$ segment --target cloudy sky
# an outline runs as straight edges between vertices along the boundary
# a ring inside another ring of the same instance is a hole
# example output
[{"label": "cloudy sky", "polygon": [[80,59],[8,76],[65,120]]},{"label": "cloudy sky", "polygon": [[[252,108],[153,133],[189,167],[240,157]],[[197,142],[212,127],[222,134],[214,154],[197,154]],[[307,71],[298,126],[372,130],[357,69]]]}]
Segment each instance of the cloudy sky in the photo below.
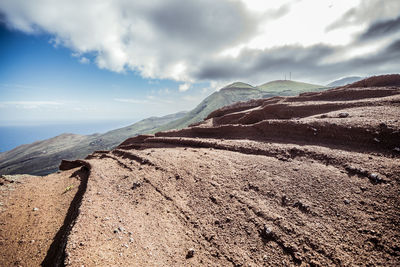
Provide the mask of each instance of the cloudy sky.
[{"label": "cloudy sky", "polygon": [[282,78],[291,71],[293,79],[318,84],[325,84],[345,76],[364,76],[386,73],[398,73],[400,69],[400,0],[285,0],[281,1],[237,0],[203,0],[199,1],[171,0],[138,1],[128,0],[39,0],[35,1],[17,0],[1,0],[0,6],[0,121],[11,121],[129,119],[135,120],[153,115],[161,115],[193,108],[206,96],[227,83],[240,80],[255,85]]}]

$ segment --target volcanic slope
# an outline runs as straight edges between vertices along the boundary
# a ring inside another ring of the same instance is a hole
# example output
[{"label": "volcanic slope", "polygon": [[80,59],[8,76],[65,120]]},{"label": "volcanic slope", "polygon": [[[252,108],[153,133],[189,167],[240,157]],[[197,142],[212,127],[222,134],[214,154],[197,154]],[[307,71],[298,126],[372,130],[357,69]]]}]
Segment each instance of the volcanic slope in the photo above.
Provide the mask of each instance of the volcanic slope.
[{"label": "volcanic slope", "polygon": [[[354,87],[338,88],[319,93],[308,93],[295,97],[279,97],[240,103],[214,111],[202,123],[185,129],[129,138],[112,151],[98,151],[79,161],[63,161],[60,167],[64,172],[43,178],[60,176],[60,182],[77,171],[84,172],[75,202],[71,204],[72,211],[79,208],[79,213],[69,211],[62,228],[56,230],[52,224],[47,231],[60,233],[51,245],[43,261],[43,265],[90,266],[400,266],[400,201],[399,197],[400,187],[400,88],[389,84],[379,87]],[[18,188],[1,199],[4,204],[0,217],[3,233],[12,227],[12,218],[8,214],[13,212],[8,199],[18,192]],[[0,250],[11,254],[20,245],[17,239],[7,238],[0,243]],[[18,255],[18,263],[23,264],[33,257],[41,261],[40,255]],[[28,234],[32,223],[28,220],[18,233],[23,236]],[[46,226],[46,219],[38,210],[38,217]],[[4,256],[1,265],[12,265]],[[41,239],[38,231],[33,239]],[[20,209],[23,214],[33,211]]]}]

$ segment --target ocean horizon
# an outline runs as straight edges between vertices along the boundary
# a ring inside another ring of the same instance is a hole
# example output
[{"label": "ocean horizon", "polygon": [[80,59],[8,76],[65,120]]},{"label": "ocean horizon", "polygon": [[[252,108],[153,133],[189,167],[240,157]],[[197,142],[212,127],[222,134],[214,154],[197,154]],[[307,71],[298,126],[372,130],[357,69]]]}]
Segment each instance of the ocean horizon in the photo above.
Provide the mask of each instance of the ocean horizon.
[{"label": "ocean horizon", "polygon": [[88,135],[98,133],[102,133],[133,124],[136,121],[99,121],[93,122],[79,122],[57,123],[30,124],[28,125],[10,125],[0,126],[0,153],[8,151],[24,144],[30,144],[37,141],[41,141],[47,139],[66,133],[71,133],[75,134]]}]

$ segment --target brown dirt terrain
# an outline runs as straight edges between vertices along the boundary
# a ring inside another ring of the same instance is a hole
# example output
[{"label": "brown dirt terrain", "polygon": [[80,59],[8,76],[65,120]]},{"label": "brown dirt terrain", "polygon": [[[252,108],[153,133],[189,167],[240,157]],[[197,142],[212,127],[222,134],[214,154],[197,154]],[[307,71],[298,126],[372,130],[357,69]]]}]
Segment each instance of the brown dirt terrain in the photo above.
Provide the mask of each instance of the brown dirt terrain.
[{"label": "brown dirt terrain", "polygon": [[[79,161],[63,161],[60,167],[63,172],[42,178],[25,179],[23,183],[15,185],[16,190],[2,194],[3,209],[0,215],[1,228],[0,232],[1,266],[17,265],[34,266],[41,263],[46,266],[390,266],[400,266],[400,89],[394,76],[388,76],[389,84],[372,83],[374,87],[361,88],[352,86],[292,97],[280,97],[239,103],[213,112],[201,123],[182,130],[165,132],[128,139],[113,151],[98,151]],[[61,194],[73,180],[75,186],[69,193]],[[21,240],[44,240],[40,242],[17,242]],[[37,205],[40,210],[33,212],[31,208]],[[9,183],[4,180],[2,187]]]}]

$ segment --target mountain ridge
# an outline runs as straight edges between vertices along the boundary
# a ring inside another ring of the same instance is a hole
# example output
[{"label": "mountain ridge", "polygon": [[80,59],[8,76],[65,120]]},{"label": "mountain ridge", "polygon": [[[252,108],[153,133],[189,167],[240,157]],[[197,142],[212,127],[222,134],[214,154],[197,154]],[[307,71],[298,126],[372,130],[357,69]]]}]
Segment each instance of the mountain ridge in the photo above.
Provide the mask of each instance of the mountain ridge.
[{"label": "mountain ridge", "polygon": [[132,125],[109,131],[103,134],[97,134],[81,136],[79,135],[63,135],[30,144],[22,148],[18,147],[14,149],[0,154],[0,174],[15,174],[19,173],[40,175],[44,175],[58,170],[59,162],[63,159],[71,160],[84,157],[96,150],[110,150],[122,142],[127,138],[141,134],[150,134],[162,131],[174,129],[180,129],[199,122],[215,110],[228,105],[241,101],[245,101],[253,99],[259,99],[282,95],[295,95],[307,91],[318,91],[327,89],[323,86],[291,81],[271,81],[268,86],[262,89],[242,82],[234,82],[213,93],[202,101],[201,103],[189,112],[181,112],[161,117],[151,117],[138,122]]}]

